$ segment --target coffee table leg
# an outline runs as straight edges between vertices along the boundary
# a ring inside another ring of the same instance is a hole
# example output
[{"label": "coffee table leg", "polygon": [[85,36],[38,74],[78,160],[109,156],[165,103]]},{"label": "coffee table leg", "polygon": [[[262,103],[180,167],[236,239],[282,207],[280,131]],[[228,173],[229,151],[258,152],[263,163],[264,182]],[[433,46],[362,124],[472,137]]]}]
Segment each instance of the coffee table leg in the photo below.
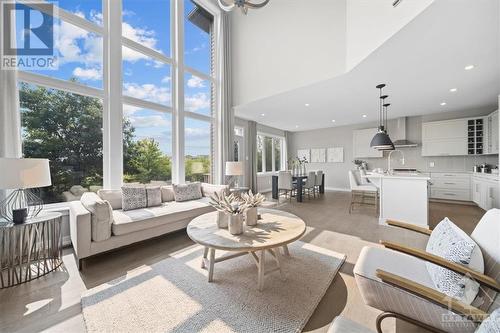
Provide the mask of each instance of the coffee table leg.
[{"label": "coffee table leg", "polygon": [[287,245],[285,245],[281,248],[283,248],[283,252],[285,256],[290,256],[289,250]]},{"label": "coffee table leg", "polygon": [[213,280],[213,275],[215,260],[215,249],[211,248],[210,247],[209,254],[210,257],[209,262],[208,281],[208,282],[212,282]]},{"label": "coffee table leg", "polygon": [[280,273],[280,276],[283,281],[286,280],[286,277],[282,269],[281,261],[280,258],[281,254],[280,253],[279,248],[275,249],[272,249],[270,250],[274,255],[276,262],[278,268]]},{"label": "coffee table leg", "polygon": [[264,289],[264,285],[265,265],[265,250],[261,250],[263,251],[259,251],[259,256],[258,275],[258,287],[259,291],[262,291]]},{"label": "coffee table leg", "polygon": [[203,256],[201,263],[201,268],[204,269],[206,268],[205,262],[207,258],[209,250],[209,248],[208,247],[204,247],[204,251]]}]

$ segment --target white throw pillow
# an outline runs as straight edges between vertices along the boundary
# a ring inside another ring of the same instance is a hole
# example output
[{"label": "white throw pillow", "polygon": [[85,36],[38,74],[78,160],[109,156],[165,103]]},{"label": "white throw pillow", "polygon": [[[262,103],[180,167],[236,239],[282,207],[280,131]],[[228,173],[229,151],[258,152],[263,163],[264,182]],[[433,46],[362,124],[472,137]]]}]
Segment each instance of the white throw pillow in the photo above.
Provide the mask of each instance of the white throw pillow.
[{"label": "white throw pillow", "polygon": [[165,202],[170,202],[175,200],[175,197],[172,184],[167,186],[161,186],[162,201]]},{"label": "white throw pillow", "polygon": [[[484,262],[480,248],[470,237],[446,217],[436,227],[432,232],[427,243],[426,251],[430,253],[446,259],[453,262],[463,265],[480,273],[484,273]],[[437,289],[448,296],[453,297],[467,304],[471,304],[474,300],[479,290],[479,284],[471,279],[462,276],[452,271],[434,264],[426,262],[427,269]]]},{"label": "white throw pillow", "polygon": [[162,202],[162,194],[161,190],[159,186],[155,187],[148,186],[146,189],[147,203],[147,207],[161,206]]},{"label": "white throw pillow", "polygon": [[120,190],[106,189],[101,189],[96,192],[101,199],[106,200],[110,203],[112,208],[115,210],[121,209],[122,207],[122,191]]},{"label": "white throw pillow", "polygon": [[91,236],[93,241],[101,241],[109,239],[111,236],[111,230],[112,226],[113,218],[112,208],[109,202],[101,199],[98,195],[92,192],[87,192],[82,195],[80,200],[82,204],[91,214]]},{"label": "white throw pillow", "polygon": [[195,183],[181,184],[174,184],[173,187],[175,199],[176,202],[179,202],[199,199],[202,198],[201,183],[197,182],[193,182]]},{"label": "white throw pillow", "polygon": [[500,333],[500,308],[494,311],[490,314],[488,318],[485,319],[476,331],[475,333]]},{"label": "white throw pillow", "polygon": [[122,210],[125,211],[137,209],[142,208],[147,208],[147,203],[146,188],[143,186],[122,186]]}]

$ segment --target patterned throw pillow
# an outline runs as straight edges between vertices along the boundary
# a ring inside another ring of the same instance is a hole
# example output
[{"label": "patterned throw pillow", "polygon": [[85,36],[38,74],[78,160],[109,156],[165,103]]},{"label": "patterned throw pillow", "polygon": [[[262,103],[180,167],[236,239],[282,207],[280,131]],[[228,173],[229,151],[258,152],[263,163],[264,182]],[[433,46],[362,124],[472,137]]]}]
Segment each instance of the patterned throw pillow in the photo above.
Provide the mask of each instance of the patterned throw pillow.
[{"label": "patterned throw pillow", "polygon": [[122,210],[124,211],[136,209],[143,208],[147,207],[147,201],[146,188],[143,186],[122,186]]},{"label": "patterned throw pillow", "polygon": [[146,187],[147,205],[147,207],[151,207],[158,206],[162,204],[162,193],[160,188],[159,186],[157,187]]},{"label": "patterned throw pillow", "polygon": [[[476,243],[464,233],[459,231],[458,227],[445,217],[436,227],[432,232],[427,244],[426,251],[430,253],[451,261],[465,266],[469,266]],[[462,276],[452,271],[434,264],[426,262],[427,269],[437,289],[448,296],[456,298],[467,304],[471,304],[479,290],[479,284],[471,279]],[[472,266],[468,268],[474,269]]]},{"label": "patterned throw pillow", "polygon": [[197,182],[193,183],[175,185],[174,183],[173,187],[175,199],[176,202],[180,202],[185,201],[194,200],[202,198],[201,183]]},{"label": "patterned throw pillow", "polygon": [[477,330],[476,333],[500,333],[500,308],[492,312],[489,316],[489,317],[484,320]]}]

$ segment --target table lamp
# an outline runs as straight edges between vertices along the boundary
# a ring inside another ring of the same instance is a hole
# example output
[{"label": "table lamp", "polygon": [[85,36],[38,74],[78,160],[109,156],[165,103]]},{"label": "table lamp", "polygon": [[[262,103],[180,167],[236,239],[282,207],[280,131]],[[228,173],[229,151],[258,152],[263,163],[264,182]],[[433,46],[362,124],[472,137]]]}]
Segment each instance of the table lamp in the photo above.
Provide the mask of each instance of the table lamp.
[{"label": "table lamp", "polygon": [[29,189],[51,186],[51,179],[48,159],[24,158],[0,158],[0,189],[9,190],[13,190],[4,200],[0,201],[0,216],[9,221],[13,221],[16,223],[20,223],[24,222],[26,218],[36,217],[43,207],[43,200]]},{"label": "table lamp", "polygon": [[234,183],[234,187],[238,187],[238,176],[240,176],[244,175],[244,167],[243,162],[237,162],[227,161],[226,164],[226,168],[225,172],[226,176],[230,176],[231,180],[229,184],[230,186]]}]

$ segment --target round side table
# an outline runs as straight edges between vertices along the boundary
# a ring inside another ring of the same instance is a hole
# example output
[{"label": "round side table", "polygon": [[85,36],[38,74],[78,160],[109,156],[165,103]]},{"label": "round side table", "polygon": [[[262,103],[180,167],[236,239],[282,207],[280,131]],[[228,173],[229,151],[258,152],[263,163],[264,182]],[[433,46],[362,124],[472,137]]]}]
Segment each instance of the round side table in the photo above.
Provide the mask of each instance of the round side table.
[{"label": "round side table", "polygon": [[0,220],[0,289],[6,288],[27,282],[47,274],[58,268],[62,263],[62,240],[61,229],[62,213],[48,212],[29,219],[24,224],[15,224],[11,222]]}]

